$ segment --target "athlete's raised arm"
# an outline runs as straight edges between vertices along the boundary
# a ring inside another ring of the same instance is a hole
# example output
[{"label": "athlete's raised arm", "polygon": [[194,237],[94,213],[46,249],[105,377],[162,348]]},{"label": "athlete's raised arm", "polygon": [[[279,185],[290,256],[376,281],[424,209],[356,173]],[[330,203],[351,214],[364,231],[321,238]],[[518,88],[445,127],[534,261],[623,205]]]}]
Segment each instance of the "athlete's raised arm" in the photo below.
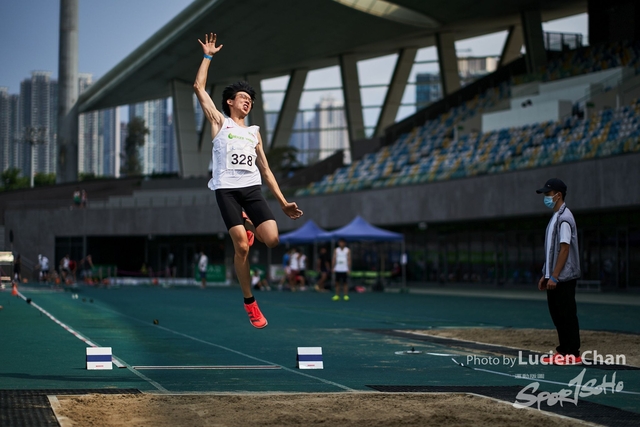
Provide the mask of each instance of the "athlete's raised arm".
[{"label": "athlete's raised arm", "polygon": [[209,35],[205,35],[205,40],[204,44],[199,38],[198,41],[203,49],[204,57],[198,70],[194,84],[194,90],[205,115],[211,124],[213,138],[217,134],[224,120],[223,114],[219,112],[209,94],[206,90],[206,86],[208,71],[212,57],[219,52],[223,45],[215,46],[217,36],[213,32]]},{"label": "athlete's raised arm", "polygon": [[256,146],[256,152],[257,156],[256,160],[256,164],[266,184],[279,203],[284,213],[289,217],[294,220],[299,218],[303,215],[303,211],[299,209],[295,202],[288,202],[282,193],[276,180],[270,168],[265,154],[263,149],[263,145],[260,133],[258,133],[258,143]]}]

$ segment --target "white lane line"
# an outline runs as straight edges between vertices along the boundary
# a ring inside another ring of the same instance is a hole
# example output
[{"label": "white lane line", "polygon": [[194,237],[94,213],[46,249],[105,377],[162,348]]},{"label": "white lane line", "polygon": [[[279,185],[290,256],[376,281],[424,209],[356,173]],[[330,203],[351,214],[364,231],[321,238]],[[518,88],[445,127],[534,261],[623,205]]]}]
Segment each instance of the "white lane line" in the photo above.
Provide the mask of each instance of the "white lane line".
[{"label": "white lane line", "polygon": [[[166,331],[176,335],[180,336],[208,345],[222,349],[248,358],[268,365],[275,365],[280,366],[283,370],[302,376],[316,380],[354,393],[356,390],[344,385],[335,382],[311,375],[262,359],[250,355],[219,344],[214,343],[195,337],[158,325],[155,326],[155,327]],[[99,307],[103,310],[115,313],[121,316],[129,318],[143,324],[148,325],[148,322],[142,320],[104,307]]]},{"label": "white lane line", "polygon": [[[32,301],[29,304],[44,314],[57,324],[91,347],[100,347],[88,338],[73,329],[59,320],[54,316],[37,304]],[[112,362],[119,368],[126,368],[133,373],[151,384],[160,391],[168,393],[169,391],[158,383],[138,372],[132,369],[119,358],[112,356]],[[22,293],[18,292],[19,297],[26,301],[27,299]]]},{"label": "white lane line", "polygon": [[275,365],[212,365],[208,366],[204,365],[199,365],[169,366],[171,365],[163,366],[132,366],[133,369],[140,370],[266,370],[281,369],[281,366]]}]

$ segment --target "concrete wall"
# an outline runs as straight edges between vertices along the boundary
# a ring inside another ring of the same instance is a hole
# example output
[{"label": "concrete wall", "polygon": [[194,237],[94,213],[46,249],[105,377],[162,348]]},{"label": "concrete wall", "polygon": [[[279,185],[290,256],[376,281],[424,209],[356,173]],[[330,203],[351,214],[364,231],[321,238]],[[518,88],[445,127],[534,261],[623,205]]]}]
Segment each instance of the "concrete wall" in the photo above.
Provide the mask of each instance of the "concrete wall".
[{"label": "concrete wall", "polygon": [[617,67],[609,69],[562,79],[544,83],[540,85],[539,89],[540,93],[551,93],[565,88],[571,86],[590,84],[602,83],[609,87],[613,87],[621,84],[625,77],[629,77],[633,72],[631,69],[623,67]]},{"label": "concrete wall", "polygon": [[[413,224],[424,221],[428,223],[446,223],[482,219],[490,219],[537,215],[548,213],[535,189],[540,188],[549,177],[560,177],[568,186],[567,204],[575,211],[613,210],[640,206],[640,192],[637,184],[640,180],[640,153],[530,170],[412,186],[328,195],[293,198],[305,212],[304,219],[295,222],[286,218],[274,201],[269,201],[282,233],[297,228],[307,219],[313,219],[322,227],[331,229],[344,225],[358,215],[379,226]],[[215,201],[204,204],[164,207],[108,208],[32,210],[7,210],[5,214],[5,245],[8,246],[8,230],[14,230],[14,249],[34,260],[38,253],[53,254],[56,236],[188,235],[201,234],[213,234],[226,231]]]}]

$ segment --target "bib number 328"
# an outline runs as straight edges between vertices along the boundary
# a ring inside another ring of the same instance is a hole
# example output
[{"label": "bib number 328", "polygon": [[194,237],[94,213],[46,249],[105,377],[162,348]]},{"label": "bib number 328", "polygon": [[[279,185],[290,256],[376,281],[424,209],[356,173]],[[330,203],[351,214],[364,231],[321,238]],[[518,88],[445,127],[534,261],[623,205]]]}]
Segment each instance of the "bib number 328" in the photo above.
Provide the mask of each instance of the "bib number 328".
[{"label": "bib number 328", "polygon": [[255,166],[255,161],[256,157],[255,154],[249,153],[245,151],[234,151],[227,154],[227,168],[234,169],[253,170]]}]

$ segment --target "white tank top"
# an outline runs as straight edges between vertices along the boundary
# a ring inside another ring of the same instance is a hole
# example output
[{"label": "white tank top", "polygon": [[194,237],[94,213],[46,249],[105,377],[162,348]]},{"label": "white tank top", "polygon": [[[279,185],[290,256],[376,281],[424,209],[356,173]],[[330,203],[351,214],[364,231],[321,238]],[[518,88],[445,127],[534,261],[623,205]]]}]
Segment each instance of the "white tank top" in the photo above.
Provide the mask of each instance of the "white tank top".
[{"label": "white tank top", "polygon": [[348,272],[349,269],[348,264],[348,260],[349,248],[345,247],[343,248],[337,247],[335,250],[335,272]]},{"label": "white tank top", "polygon": [[230,188],[242,188],[262,184],[261,176],[256,164],[256,147],[258,143],[259,126],[242,127],[226,116],[218,133],[212,141],[212,177],[207,186],[212,190]]}]

